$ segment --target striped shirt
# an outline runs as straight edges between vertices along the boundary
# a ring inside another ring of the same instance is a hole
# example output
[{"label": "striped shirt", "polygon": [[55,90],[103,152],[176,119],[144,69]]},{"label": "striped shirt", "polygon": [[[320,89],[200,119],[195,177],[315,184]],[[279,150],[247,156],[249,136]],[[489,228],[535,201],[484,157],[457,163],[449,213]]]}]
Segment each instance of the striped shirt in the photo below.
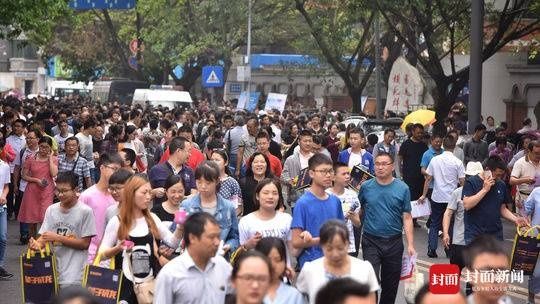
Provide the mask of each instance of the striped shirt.
[{"label": "striped shirt", "polygon": [[58,155],[58,172],[72,172],[78,176],[78,186],[81,191],[84,190],[83,185],[83,179],[90,176],[90,170],[88,165],[88,161],[83,157],[78,154],[71,160],[67,158],[65,154]]}]

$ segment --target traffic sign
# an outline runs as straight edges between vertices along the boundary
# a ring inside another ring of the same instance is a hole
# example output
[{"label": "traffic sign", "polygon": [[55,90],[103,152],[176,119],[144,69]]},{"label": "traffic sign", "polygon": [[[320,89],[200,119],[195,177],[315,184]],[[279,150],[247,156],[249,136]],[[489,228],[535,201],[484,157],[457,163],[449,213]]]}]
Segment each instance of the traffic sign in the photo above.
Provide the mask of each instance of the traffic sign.
[{"label": "traffic sign", "polygon": [[117,10],[126,9],[130,9],[135,8],[136,0],[70,0],[69,3],[70,8],[77,10],[105,9],[119,9]]},{"label": "traffic sign", "polygon": [[224,85],[223,74],[223,67],[219,66],[204,66],[202,72],[202,86],[205,87],[221,87]]}]

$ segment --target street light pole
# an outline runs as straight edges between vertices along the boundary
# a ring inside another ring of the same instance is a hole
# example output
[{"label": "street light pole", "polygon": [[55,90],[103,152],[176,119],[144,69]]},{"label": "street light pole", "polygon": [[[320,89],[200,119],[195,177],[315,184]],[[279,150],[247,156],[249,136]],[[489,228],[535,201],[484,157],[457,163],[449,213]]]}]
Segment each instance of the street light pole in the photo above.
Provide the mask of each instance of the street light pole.
[{"label": "street light pole", "polygon": [[470,59],[469,84],[468,118],[468,130],[469,134],[473,133],[475,128],[481,121],[482,83],[482,60],[483,38],[483,27],[484,5],[484,0],[471,0],[471,26]]},{"label": "street light pole", "polygon": [[248,0],[248,25],[247,46],[247,54],[246,59],[247,63],[245,71],[246,72],[248,73],[247,86],[246,90],[247,92],[247,100],[249,105],[250,97],[251,75],[251,39],[252,17],[252,0]]}]

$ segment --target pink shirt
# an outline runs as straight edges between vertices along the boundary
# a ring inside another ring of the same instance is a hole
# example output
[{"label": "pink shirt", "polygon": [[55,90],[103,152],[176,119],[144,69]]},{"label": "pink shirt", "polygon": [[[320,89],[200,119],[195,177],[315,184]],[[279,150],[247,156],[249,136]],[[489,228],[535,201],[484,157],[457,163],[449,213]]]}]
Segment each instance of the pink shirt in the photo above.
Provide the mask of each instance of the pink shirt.
[{"label": "pink shirt", "polygon": [[87,205],[92,208],[94,214],[96,227],[96,235],[92,239],[88,251],[88,263],[91,264],[94,259],[101,242],[105,228],[106,211],[109,206],[115,204],[115,201],[108,191],[106,192],[102,192],[97,189],[96,185],[94,185],[81,193],[79,200]]}]

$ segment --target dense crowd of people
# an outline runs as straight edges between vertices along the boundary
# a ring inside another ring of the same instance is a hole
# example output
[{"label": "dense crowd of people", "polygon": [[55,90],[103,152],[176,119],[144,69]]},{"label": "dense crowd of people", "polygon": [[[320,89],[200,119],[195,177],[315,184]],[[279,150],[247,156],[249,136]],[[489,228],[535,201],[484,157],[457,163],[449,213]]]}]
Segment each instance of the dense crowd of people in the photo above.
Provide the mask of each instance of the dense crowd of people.
[{"label": "dense crowd of people", "polygon": [[[425,251],[430,258],[438,257],[439,237],[449,260],[460,267],[493,267],[482,256],[500,263],[496,267],[509,269],[509,256],[501,247],[503,218],[519,226],[540,225],[540,193],[534,188],[540,184],[540,142],[528,119],[516,134],[509,134],[504,123],[495,128],[493,117],[486,118],[487,125],[477,125],[471,138],[465,135],[461,121],[445,120],[446,132],[433,132],[430,126],[415,124],[406,125],[407,140],[396,143],[396,130],[386,129],[380,139],[354,124],[344,125],[344,113],[328,112],[325,107],[310,115],[289,107],[284,111],[235,111],[230,106],[212,107],[204,99],[188,109],[130,107],[116,103],[100,104],[77,98],[20,100],[10,95],[1,100],[0,157],[0,211],[0,277],[5,280],[13,276],[4,268],[8,219],[20,222],[20,243],[38,251],[48,242],[54,249],[62,298],[88,297],[69,290],[81,285],[84,266],[99,259],[104,266],[112,259],[116,268],[123,271],[120,300],[137,304],[136,290],[141,283],[153,282],[154,303],[348,303],[345,299],[356,299],[360,303],[394,303],[397,297],[403,255],[415,256],[417,251]],[[411,200],[431,206],[427,247],[415,249],[414,230],[420,226],[411,215]],[[509,298],[503,293],[473,288],[467,290],[468,303],[495,303]],[[370,177],[357,188],[352,186],[354,168],[362,168]],[[417,298],[418,303],[446,302],[422,288]],[[466,303],[465,295],[457,294],[451,303]],[[540,280],[540,266],[538,272],[530,280]],[[532,296],[540,291],[530,287]]]}]

